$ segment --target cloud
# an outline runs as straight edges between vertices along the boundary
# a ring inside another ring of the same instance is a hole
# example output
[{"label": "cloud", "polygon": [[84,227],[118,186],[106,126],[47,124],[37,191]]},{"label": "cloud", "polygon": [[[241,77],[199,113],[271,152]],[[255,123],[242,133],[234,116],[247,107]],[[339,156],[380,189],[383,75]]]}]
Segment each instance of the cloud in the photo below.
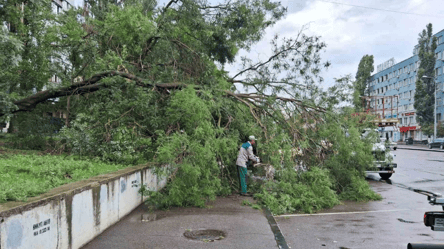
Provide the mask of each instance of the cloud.
[{"label": "cloud", "polygon": [[[404,14],[356,7],[313,0],[310,1],[283,1],[283,4],[289,4],[289,13],[285,18],[277,23],[274,27],[267,29],[264,39],[251,49],[251,53],[241,52],[240,55],[250,55],[255,59],[259,53],[263,59],[270,55],[271,47],[268,43],[276,33],[286,37],[295,37],[304,24],[309,24],[309,28],[304,34],[320,36],[327,44],[326,52],[322,55],[322,59],[331,61],[332,65],[329,70],[321,73],[325,80],[325,87],[333,85],[333,79],[350,74],[355,75],[361,58],[366,54],[375,55],[375,66],[393,57],[399,62],[412,56],[413,47],[417,44],[418,33],[422,31],[428,23],[434,24],[434,34],[444,28],[440,18],[431,15],[439,15],[444,11],[444,6],[440,0],[385,0],[369,1],[347,0],[334,0],[342,3],[396,11],[423,14],[431,16],[423,16]],[[231,65],[227,67],[228,71],[235,70],[239,67]]]}]

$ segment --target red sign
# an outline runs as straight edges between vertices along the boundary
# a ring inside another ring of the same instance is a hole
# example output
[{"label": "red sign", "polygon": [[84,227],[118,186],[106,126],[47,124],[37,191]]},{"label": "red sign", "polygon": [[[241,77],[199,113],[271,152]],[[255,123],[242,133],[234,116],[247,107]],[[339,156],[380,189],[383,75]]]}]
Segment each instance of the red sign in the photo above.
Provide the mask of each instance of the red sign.
[{"label": "red sign", "polygon": [[416,126],[409,126],[407,127],[402,127],[398,128],[400,129],[400,132],[406,132],[410,130],[416,130]]},{"label": "red sign", "polygon": [[406,113],[405,116],[409,116],[414,115],[416,114],[413,112],[409,112],[411,113]]}]

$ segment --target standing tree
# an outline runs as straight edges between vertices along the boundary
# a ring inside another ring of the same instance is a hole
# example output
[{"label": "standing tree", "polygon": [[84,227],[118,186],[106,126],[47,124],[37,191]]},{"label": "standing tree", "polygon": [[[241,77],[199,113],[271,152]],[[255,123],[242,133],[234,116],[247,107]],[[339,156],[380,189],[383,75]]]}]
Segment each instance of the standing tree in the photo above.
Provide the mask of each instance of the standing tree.
[{"label": "standing tree", "polygon": [[362,102],[361,97],[364,96],[368,87],[368,82],[372,72],[374,71],[374,59],[373,55],[366,55],[364,56],[363,56],[359,64],[355,82],[353,83],[354,89],[353,97],[353,101],[356,111],[360,111],[363,106],[362,107]]},{"label": "standing tree", "polygon": [[[419,51],[418,55],[420,63],[417,76],[414,107],[416,110],[418,120],[423,128],[434,124],[434,110],[435,100],[434,96],[435,90],[435,65],[436,61],[435,54],[435,50],[437,47],[437,38],[433,36],[432,29],[432,25],[430,22],[426,27],[419,35]],[[424,129],[424,131],[429,131],[428,129]],[[426,79],[422,76],[428,77]]]}]

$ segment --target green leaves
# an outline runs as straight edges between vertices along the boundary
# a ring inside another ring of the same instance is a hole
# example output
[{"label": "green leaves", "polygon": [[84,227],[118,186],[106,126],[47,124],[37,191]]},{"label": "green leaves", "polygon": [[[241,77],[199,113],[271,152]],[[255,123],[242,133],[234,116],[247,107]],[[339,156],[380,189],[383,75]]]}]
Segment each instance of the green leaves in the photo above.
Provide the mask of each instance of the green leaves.
[{"label": "green leaves", "polygon": [[368,82],[372,72],[374,71],[374,64],[373,66],[374,60],[373,55],[366,55],[364,56],[363,56],[359,64],[358,69],[356,75],[356,79],[352,86],[354,86],[353,101],[355,108],[357,111],[361,111],[362,105],[362,101],[361,97],[365,95],[365,92],[368,88]]},{"label": "green leaves", "polygon": [[[426,127],[434,123],[434,103],[435,99],[434,95],[435,91],[435,65],[436,61],[435,54],[435,50],[437,46],[437,38],[432,35],[432,25],[430,22],[426,27],[419,35],[419,51],[418,55],[420,63],[417,75],[415,94],[414,99],[414,107],[416,110],[418,121],[422,124],[420,125]],[[423,78],[424,75],[427,78]]]},{"label": "green leaves", "polygon": [[268,182],[260,193],[255,194],[255,197],[259,198],[260,202],[268,207],[274,215],[277,215],[287,213],[294,213],[298,211],[309,213],[325,208],[333,207],[335,205],[340,204],[336,194],[331,188],[332,183],[329,176],[328,170],[318,168],[314,167],[309,171],[296,174],[288,172],[288,176],[286,181],[272,182]]},{"label": "green leaves", "polygon": [[[59,136],[61,148],[81,158],[95,157],[101,160],[129,165],[153,161],[170,164],[173,169],[169,183],[162,193],[152,194],[150,200],[161,207],[194,205],[201,206],[219,194],[227,194],[237,187],[235,159],[240,145],[251,134],[261,138],[257,145],[257,152],[263,161],[274,166],[276,170],[276,182],[259,187],[261,200],[278,212],[311,211],[337,204],[337,193],[343,191],[351,177],[346,171],[356,167],[360,173],[368,159],[365,145],[357,141],[357,127],[343,116],[331,112],[339,98],[346,98],[347,79],[327,93],[322,90],[320,72],[330,63],[321,61],[320,53],[327,47],[318,37],[306,36],[302,30],[297,37],[285,38],[275,37],[272,41],[272,55],[266,60],[256,61],[243,57],[243,70],[230,79],[223,65],[232,62],[240,49],[248,49],[262,38],[265,29],[282,18],[287,10],[278,2],[267,0],[245,0],[229,1],[213,6],[207,1],[183,0],[174,2],[163,8],[156,8],[153,0],[129,0],[117,7],[111,0],[99,1],[91,0],[89,10],[92,15],[78,18],[82,10],[74,9],[56,17],[50,15],[50,10],[30,5],[28,9],[47,13],[20,27],[23,36],[8,34],[7,43],[16,44],[15,39],[24,44],[22,59],[15,68],[8,69],[6,81],[10,91],[1,93],[0,103],[8,107],[2,112],[12,112],[14,97],[28,96],[32,89],[40,90],[44,86],[49,87],[48,80],[55,75],[62,81],[63,89],[57,85],[51,89],[59,98],[54,103],[40,103],[32,115],[42,117],[45,112],[64,112],[69,117]],[[254,90],[255,94],[237,94],[235,82]],[[104,77],[103,71],[123,71],[129,78],[111,77]],[[20,134],[35,133],[27,125],[18,125]],[[353,137],[352,143],[343,137],[343,126],[349,129]],[[54,134],[46,132],[41,135],[36,146],[45,147],[45,136]],[[48,182],[55,185],[64,180],[51,177]],[[29,107],[34,104],[32,95],[24,100]],[[46,19],[51,20],[51,25],[41,26],[39,22]],[[25,121],[28,116],[20,112],[16,117]],[[75,83],[80,81],[86,84],[80,88]],[[91,173],[93,167],[79,171]],[[50,173],[59,174],[56,167]],[[13,59],[16,53],[11,52],[9,57]],[[18,16],[6,20],[19,20]],[[12,13],[20,16],[20,10]],[[137,77],[143,80],[131,81]],[[37,44],[28,42],[35,39]]]}]

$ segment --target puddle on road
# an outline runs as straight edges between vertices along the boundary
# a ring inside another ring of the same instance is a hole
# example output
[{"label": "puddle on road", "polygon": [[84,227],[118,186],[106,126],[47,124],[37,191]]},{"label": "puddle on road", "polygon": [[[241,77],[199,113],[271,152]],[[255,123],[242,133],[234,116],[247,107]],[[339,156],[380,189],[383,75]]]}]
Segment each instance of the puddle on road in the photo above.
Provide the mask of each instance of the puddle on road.
[{"label": "puddle on road", "polygon": [[388,184],[392,185],[409,190],[414,191],[415,189],[416,188],[409,187],[403,184],[397,183],[394,182],[389,179],[385,180],[383,180],[380,178],[374,176],[370,176],[370,175],[366,177],[367,180],[371,180],[380,182],[384,182]]},{"label": "puddle on road", "polygon": [[420,180],[412,182],[415,183],[422,183],[435,182],[444,181],[444,180],[434,180],[426,179],[424,180]]},{"label": "puddle on road", "polygon": [[354,219],[350,221],[357,222],[362,222],[365,220],[361,219]]},{"label": "puddle on road", "polygon": [[409,221],[405,220],[401,218],[396,219],[401,222],[408,223],[415,223],[417,222]]},{"label": "puddle on road", "polygon": [[417,235],[424,236],[429,236],[430,237],[432,235],[428,234],[419,234]]}]

